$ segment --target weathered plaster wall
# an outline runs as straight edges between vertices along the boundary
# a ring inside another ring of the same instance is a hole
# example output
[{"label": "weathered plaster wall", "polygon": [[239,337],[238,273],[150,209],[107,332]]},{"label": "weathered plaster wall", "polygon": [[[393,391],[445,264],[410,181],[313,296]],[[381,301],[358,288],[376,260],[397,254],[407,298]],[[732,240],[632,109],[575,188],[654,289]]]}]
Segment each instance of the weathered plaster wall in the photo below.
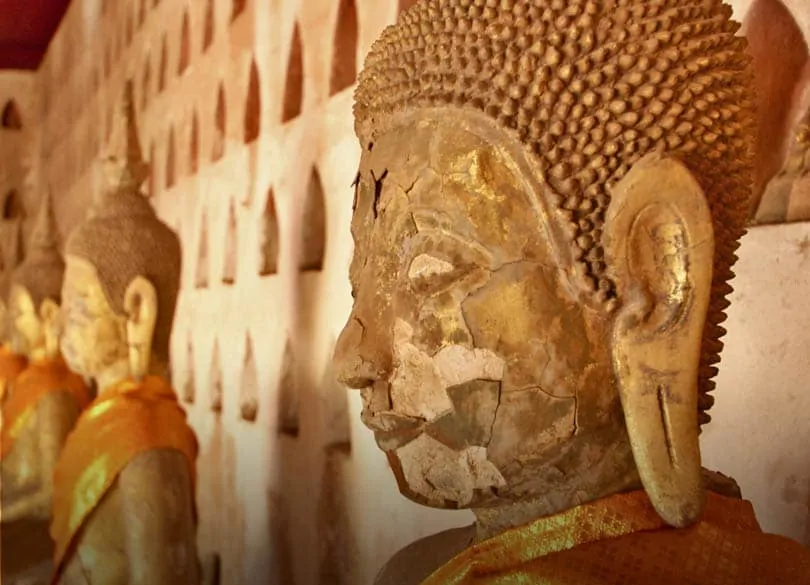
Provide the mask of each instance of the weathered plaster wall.
[{"label": "weathered plaster wall", "polygon": [[[143,151],[153,164],[152,197],[159,214],[180,233],[184,246],[184,274],[173,339],[173,380],[201,442],[198,489],[201,552],[221,554],[224,585],[271,582],[292,585],[369,583],[380,566],[399,548],[421,536],[471,521],[468,512],[438,512],[413,505],[399,495],[385,460],[360,422],[359,397],[336,384],[329,364],[333,345],[352,304],[346,274],[352,246],[348,230],[354,177],[360,152],[352,131],[351,88],[357,66],[384,26],[395,21],[400,2],[387,0],[74,0],[38,75],[0,74],[0,105],[13,96],[32,125],[24,146],[42,162],[42,177],[56,193],[55,209],[63,236],[84,215],[97,186],[92,162],[103,152],[112,128],[112,114],[128,78],[134,81]],[[809,428],[791,394],[801,397],[805,368],[787,352],[782,382],[774,376],[774,356],[767,347],[800,348],[809,330],[801,296],[810,284],[786,269],[803,261],[792,241],[810,231],[802,225],[754,230],[743,247],[736,305],[729,320],[729,346],[722,367],[714,425],[704,435],[708,463],[736,475],[770,529],[801,537],[808,524],[810,463],[787,455],[801,445],[789,434],[770,433],[786,408],[800,427]],[[760,327],[771,331],[755,352]],[[795,277],[786,284],[778,281],[782,269]],[[793,303],[765,312],[772,302]],[[771,270],[775,256],[781,268]]]}]

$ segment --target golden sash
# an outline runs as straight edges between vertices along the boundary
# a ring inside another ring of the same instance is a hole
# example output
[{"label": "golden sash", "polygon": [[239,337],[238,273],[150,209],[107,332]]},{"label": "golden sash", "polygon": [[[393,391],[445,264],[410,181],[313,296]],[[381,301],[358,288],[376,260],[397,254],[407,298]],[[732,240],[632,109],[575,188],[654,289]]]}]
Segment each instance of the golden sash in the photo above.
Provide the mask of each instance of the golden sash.
[{"label": "golden sash", "polygon": [[139,383],[127,381],[105,391],[85,410],[67,441],[55,471],[54,481],[53,514],[50,532],[55,543],[54,562],[55,570],[53,583],[57,582],[79,531],[119,475],[132,459],[142,452],[159,449],[174,449],[184,454],[188,461],[193,485],[196,481],[196,461],[198,446],[194,431],[187,425],[185,413],[168,383],[161,378],[149,376]]},{"label": "golden sash", "polygon": [[4,424],[2,430],[2,442],[0,448],[0,458],[6,457],[11,450],[15,441],[31,419],[40,400],[45,396],[54,392],[68,392],[74,399],[82,411],[90,402],[89,390],[82,379],[68,368],[63,359],[61,357],[54,359],[31,361],[28,366],[16,379],[14,391],[3,405]]},{"label": "golden sash", "polygon": [[27,358],[22,355],[14,353],[6,344],[0,346],[0,404],[5,401],[7,392],[8,384],[14,381],[27,366]]},{"label": "golden sash", "polygon": [[601,585],[607,583],[620,583],[624,585],[682,585],[686,583],[720,585],[810,585],[810,550],[787,538],[762,533],[750,503],[709,493],[704,514],[700,521],[687,529],[674,529],[666,526],[654,510],[644,491],[614,496],[572,509],[505,532],[468,548],[439,569],[425,581],[423,585]]}]

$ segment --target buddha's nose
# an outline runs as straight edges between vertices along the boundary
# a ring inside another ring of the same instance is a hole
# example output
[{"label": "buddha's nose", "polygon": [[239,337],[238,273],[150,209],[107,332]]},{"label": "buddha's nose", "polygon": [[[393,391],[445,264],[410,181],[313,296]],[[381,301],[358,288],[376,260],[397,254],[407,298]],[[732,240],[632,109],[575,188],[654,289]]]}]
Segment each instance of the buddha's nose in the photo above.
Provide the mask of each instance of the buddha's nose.
[{"label": "buddha's nose", "polygon": [[368,329],[357,315],[353,312],[337,341],[333,357],[338,380],[342,384],[351,388],[360,389],[373,385],[375,381],[387,378],[390,371],[391,359],[389,353],[385,348],[386,344]]}]

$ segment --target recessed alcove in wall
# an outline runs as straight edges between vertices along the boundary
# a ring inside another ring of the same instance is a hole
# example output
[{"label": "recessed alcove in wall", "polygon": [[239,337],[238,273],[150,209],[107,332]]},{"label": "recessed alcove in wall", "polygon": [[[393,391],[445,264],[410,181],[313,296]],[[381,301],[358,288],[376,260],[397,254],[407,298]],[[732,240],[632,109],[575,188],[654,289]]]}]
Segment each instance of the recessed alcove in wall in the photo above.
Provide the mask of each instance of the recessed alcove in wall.
[{"label": "recessed alcove in wall", "polygon": [[178,63],[178,74],[183,74],[188,67],[190,62],[190,27],[189,16],[187,12],[184,11],[181,28],[181,34],[180,53]]},{"label": "recessed alcove in wall", "polygon": [[221,159],[224,154],[225,148],[226,122],[225,95],[223,86],[220,82],[218,90],[215,112],[215,129],[212,150],[212,161],[215,162]]},{"label": "recessed alcove in wall", "polygon": [[174,129],[170,127],[168,139],[168,147],[166,162],[165,178],[166,184],[166,188],[169,189],[174,186],[176,179],[175,143],[174,133]]},{"label": "recessed alcove in wall", "polygon": [[157,190],[157,170],[156,147],[153,141],[149,148],[149,158],[150,164],[148,184],[148,196],[152,197],[156,196]]},{"label": "recessed alcove in wall", "polygon": [[22,118],[15,100],[11,99],[6,102],[3,108],[0,118],[2,121],[2,128],[12,130],[21,130],[23,127]]},{"label": "recessed alcove in wall", "polygon": [[307,189],[302,228],[302,243],[299,267],[300,271],[322,271],[326,240],[326,220],[325,197],[322,182],[317,169],[313,167]]},{"label": "recessed alcove in wall", "polygon": [[298,376],[296,359],[290,338],[286,343],[282,360],[281,373],[277,394],[279,402],[278,407],[278,430],[280,434],[292,437],[298,437],[300,429],[299,406],[299,395]]},{"label": "recessed alcove in wall", "polygon": [[145,59],[142,82],[141,103],[141,107],[144,111],[148,105],[151,88],[151,67],[150,56],[147,54]]},{"label": "recessed alcove in wall", "polygon": [[162,39],[162,44],[159,67],[158,89],[158,93],[162,92],[165,89],[167,81],[168,53],[168,48],[166,36],[164,35]]},{"label": "recessed alcove in wall", "polygon": [[209,405],[212,411],[220,413],[223,407],[223,389],[222,374],[220,358],[219,342],[215,340],[212,353],[210,374],[209,379],[210,384]]},{"label": "recessed alcove in wall", "polygon": [[182,398],[186,403],[193,404],[195,400],[196,389],[195,370],[195,365],[191,332],[189,332],[186,347],[186,376],[183,383],[182,392]]},{"label": "recessed alcove in wall", "polygon": [[261,101],[259,72],[255,59],[252,59],[250,64],[248,85],[245,108],[244,121],[244,142],[247,144],[254,142],[259,136],[261,125]]},{"label": "recessed alcove in wall", "polygon": [[247,4],[247,0],[232,0],[232,8],[231,21],[235,20],[240,14],[244,12]]},{"label": "recessed alcove in wall", "polygon": [[195,282],[195,288],[200,289],[208,288],[209,280],[209,256],[208,235],[207,214],[203,211],[200,222],[196,263]]},{"label": "recessed alcove in wall", "polygon": [[[125,35],[126,45],[128,46],[131,44],[133,35],[133,22],[132,15],[128,7],[125,7]],[[66,60],[66,62],[71,63],[73,60]]]},{"label": "recessed alcove in wall", "polygon": [[355,0],[340,0],[337,23],[334,36],[330,86],[330,97],[348,88],[355,82],[357,71],[358,18]]},{"label": "recessed alcove in wall", "polygon": [[199,166],[199,122],[196,110],[195,110],[192,115],[191,131],[189,153],[189,166],[190,172],[193,176],[197,173]]},{"label": "recessed alcove in wall", "polygon": [[138,17],[138,25],[141,26],[144,24],[146,16],[146,0],[140,0],[139,6]]},{"label": "recessed alcove in wall", "polygon": [[26,216],[25,210],[21,198],[15,188],[8,191],[3,199],[3,220],[13,220],[17,219],[24,220]]},{"label": "recessed alcove in wall", "polygon": [[232,198],[229,204],[226,232],[226,239],[224,253],[222,278],[222,282],[227,285],[232,285],[235,283],[237,271],[238,246],[237,237],[237,221],[235,205]]},{"label": "recessed alcove in wall", "polygon": [[[333,361],[330,358],[327,362],[321,386],[324,398],[324,427],[326,448],[340,451],[346,454],[351,453],[351,417],[348,399],[348,389],[339,383]],[[334,339],[330,347],[335,348]]]},{"label": "recessed alcove in wall", "polygon": [[111,71],[111,53],[112,51],[110,42],[104,44],[104,66],[103,71],[105,79],[109,78]]},{"label": "recessed alcove in wall", "polygon": [[207,0],[207,4],[204,18],[203,41],[203,53],[210,47],[213,42],[214,34],[214,0]]},{"label": "recessed alcove in wall", "polygon": [[303,49],[298,22],[296,22],[294,27],[289,55],[285,82],[283,106],[282,113],[282,123],[285,123],[299,116],[302,110],[304,79]]},{"label": "recessed alcove in wall", "polygon": [[410,8],[415,5],[418,1],[419,0],[399,0],[398,7],[398,9],[400,13]]},{"label": "recessed alcove in wall", "polygon": [[246,335],[245,350],[239,401],[240,407],[240,415],[241,419],[249,422],[253,422],[257,419],[258,411],[258,379],[251,336],[248,332]]},{"label": "recessed alcove in wall", "polygon": [[272,187],[268,191],[264,211],[262,216],[260,265],[259,274],[261,276],[275,275],[278,271],[279,243],[279,230],[274,191]]}]

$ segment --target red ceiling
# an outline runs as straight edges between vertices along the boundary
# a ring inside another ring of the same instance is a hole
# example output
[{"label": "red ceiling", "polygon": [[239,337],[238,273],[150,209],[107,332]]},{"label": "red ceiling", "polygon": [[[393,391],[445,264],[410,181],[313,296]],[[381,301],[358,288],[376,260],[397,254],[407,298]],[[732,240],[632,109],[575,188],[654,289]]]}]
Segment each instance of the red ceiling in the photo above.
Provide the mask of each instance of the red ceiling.
[{"label": "red ceiling", "polygon": [[0,69],[37,69],[51,40],[71,0],[0,0]]}]

